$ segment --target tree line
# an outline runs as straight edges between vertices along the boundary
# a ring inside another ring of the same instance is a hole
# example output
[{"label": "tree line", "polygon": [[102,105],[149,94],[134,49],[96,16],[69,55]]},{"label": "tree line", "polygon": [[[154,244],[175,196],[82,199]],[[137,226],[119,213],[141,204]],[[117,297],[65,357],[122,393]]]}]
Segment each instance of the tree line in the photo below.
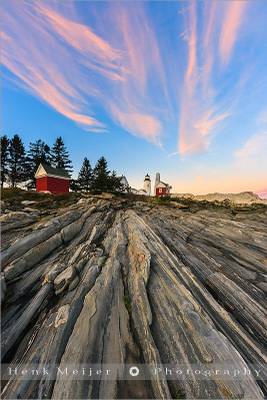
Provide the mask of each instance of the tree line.
[{"label": "tree line", "polygon": [[[1,188],[6,183],[13,188],[24,181],[28,189],[33,189],[35,186],[35,180],[34,176],[40,163],[46,164],[56,168],[61,168],[67,171],[70,177],[73,171],[73,167],[68,152],[64,143],[62,137],[58,137],[51,148],[45,142],[40,139],[33,143],[31,141],[27,152],[20,136],[16,134],[10,139],[5,135],[1,137]],[[123,192],[125,189],[121,183],[121,178],[117,176],[115,171],[110,171],[106,160],[103,156],[99,159],[93,168],[89,160],[85,157],[77,179],[72,179],[70,186],[72,190],[77,191],[110,192]]]}]

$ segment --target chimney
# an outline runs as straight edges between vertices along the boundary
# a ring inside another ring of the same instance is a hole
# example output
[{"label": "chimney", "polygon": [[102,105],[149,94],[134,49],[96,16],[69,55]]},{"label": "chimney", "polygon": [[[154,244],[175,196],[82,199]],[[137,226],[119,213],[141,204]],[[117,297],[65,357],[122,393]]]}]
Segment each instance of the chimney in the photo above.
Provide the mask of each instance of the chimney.
[{"label": "chimney", "polygon": [[156,194],[156,188],[158,184],[160,181],[160,173],[158,172],[157,171],[155,180],[154,193],[154,197]]}]

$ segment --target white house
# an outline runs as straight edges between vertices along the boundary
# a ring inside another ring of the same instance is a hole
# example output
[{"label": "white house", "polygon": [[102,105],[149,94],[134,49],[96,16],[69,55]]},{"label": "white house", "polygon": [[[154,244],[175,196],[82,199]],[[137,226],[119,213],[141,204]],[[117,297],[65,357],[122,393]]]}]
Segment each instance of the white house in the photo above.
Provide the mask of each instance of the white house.
[{"label": "white house", "polygon": [[120,181],[124,188],[123,193],[129,193],[131,190],[130,186],[127,179],[123,174],[120,178]]}]

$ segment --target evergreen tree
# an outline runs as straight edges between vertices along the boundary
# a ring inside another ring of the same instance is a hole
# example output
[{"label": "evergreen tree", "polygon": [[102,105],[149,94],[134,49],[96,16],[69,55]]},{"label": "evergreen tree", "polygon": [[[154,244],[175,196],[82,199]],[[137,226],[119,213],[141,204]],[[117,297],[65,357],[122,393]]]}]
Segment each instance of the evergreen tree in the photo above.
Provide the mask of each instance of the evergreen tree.
[{"label": "evergreen tree", "polygon": [[121,184],[121,180],[118,176],[117,178],[115,171],[111,173],[108,169],[107,160],[103,157],[101,157],[97,162],[95,167],[93,171],[92,190],[100,192],[122,192],[123,190],[123,185]]},{"label": "evergreen tree", "polygon": [[9,140],[6,135],[5,135],[1,137],[1,187],[3,187],[4,181],[5,183],[8,177],[8,171],[9,153],[8,149],[9,145]]},{"label": "evergreen tree", "polygon": [[78,186],[80,190],[89,191],[91,188],[93,176],[93,171],[89,160],[85,157],[80,171],[78,177]]},{"label": "evergreen tree", "polygon": [[9,171],[10,171],[9,175],[12,187],[16,186],[18,182],[24,181],[26,178],[26,164],[25,149],[22,140],[17,134],[10,140],[8,149],[9,153]]},{"label": "evergreen tree", "polygon": [[75,192],[79,191],[79,185],[77,179],[75,180],[76,179],[71,179],[70,184],[70,189]]},{"label": "evergreen tree", "polygon": [[109,178],[110,176],[110,171],[108,170],[107,163],[106,159],[102,156],[97,162],[94,168],[93,173],[92,189],[95,191],[104,192],[106,192],[110,190]]},{"label": "evergreen tree", "polygon": [[53,167],[57,168],[61,168],[65,169],[71,176],[72,170],[73,172],[72,163],[69,158],[69,154],[64,144],[62,137],[58,137],[55,143],[52,148],[51,153],[51,163]]},{"label": "evergreen tree", "polygon": [[117,176],[115,171],[114,170],[109,178],[109,190],[112,192],[123,192],[125,190],[124,186],[121,182],[121,178]]},{"label": "evergreen tree", "polygon": [[35,183],[34,176],[40,163],[51,165],[51,159],[50,148],[46,143],[39,139],[34,143],[30,143],[29,150],[27,154],[27,165],[28,177],[31,181],[31,186],[35,186]]}]

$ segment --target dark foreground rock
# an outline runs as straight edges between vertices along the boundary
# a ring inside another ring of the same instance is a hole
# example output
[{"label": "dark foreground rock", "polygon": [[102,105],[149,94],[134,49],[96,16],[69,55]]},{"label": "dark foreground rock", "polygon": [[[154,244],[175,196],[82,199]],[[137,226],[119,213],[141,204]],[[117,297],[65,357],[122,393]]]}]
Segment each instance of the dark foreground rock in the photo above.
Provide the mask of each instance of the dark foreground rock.
[{"label": "dark foreground rock", "polygon": [[[50,219],[33,212],[5,215],[3,220],[1,292],[2,306],[2,332],[1,355],[4,366],[2,372],[2,397],[7,399],[30,398],[79,399],[151,398],[224,399],[263,399],[267,389],[266,381],[260,379],[266,371],[266,355],[264,351],[266,337],[267,245],[267,212],[263,209],[240,213],[227,210],[198,209],[193,212],[189,208],[129,202],[118,199],[102,199],[92,197],[54,213]],[[68,365],[77,368],[90,364],[113,364],[114,379],[83,380],[73,374],[67,378],[59,374],[52,379],[44,374],[35,377],[18,375],[11,379],[7,366],[32,365],[39,368],[56,365],[62,370]],[[172,379],[164,374],[153,374],[153,367],[159,371],[169,364],[176,364],[184,371],[198,368],[202,374],[191,373]],[[148,380],[130,380],[125,365],[149,364]],[[239,378],[227,374],[227,370],[241,371]]]}]

